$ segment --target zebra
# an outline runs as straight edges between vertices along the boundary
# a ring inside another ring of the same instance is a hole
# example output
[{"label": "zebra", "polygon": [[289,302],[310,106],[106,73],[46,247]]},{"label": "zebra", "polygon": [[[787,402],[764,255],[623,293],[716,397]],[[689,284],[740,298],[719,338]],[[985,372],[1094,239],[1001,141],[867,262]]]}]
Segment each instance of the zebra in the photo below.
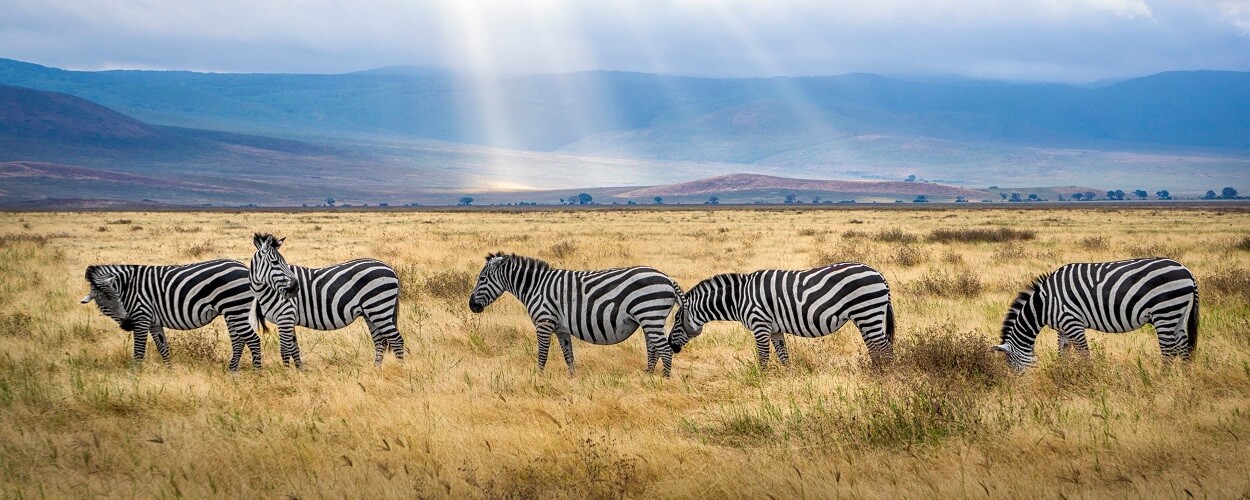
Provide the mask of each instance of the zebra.
[{"label": "zebra", "polygon": [[771,341],[781,365],[789,366],[789,355],[784,338],[785,333],[806,337],[818,337],[832,334],[850,320],[857,326],[875,364],[879,366],[892,361],[895,321],[888,283],[878,271],[862,263],[844,262],[806,270],[761,270],[746,274],[731,273],[716,275],[697,284],[684,295],[682,305],[675,317],[669,337],[673,352],[679,352],[685,344],[702,333],[703,326],[710,321],[738,321],[754,334],[760,369],[767,369]]},{"label": "zebra", "polygon": [[122,330],[134,332],[134,360],[144,360],[149,334],[165,364],[170,362],[170,351],[163,328],[187,330],[203,327],[219,315],[224,317],[229,332],[232,351],[228,370],[237,371],[244,344],[249,348],[254,368],[261,369],[260,337],[248,324],[248,309],[253,297],[248,284],[248,270],[242,263],[231,260],[214,260],[192,264],[165,266],[130,265],[93,265],[86,268],[85,279],[90,283],[90,293],[81,300],[82,305],[94,301],[101,312],[118,323]]},{"label": "zebra", "polygon": [[264,321],[269,317],[278,326],[280,350],[284,366],[293,361],[297,369],[303,366],[294,328],[298,326],[319,330],[343,329],[360,317],[365,317],[375,348],[374,365],[380,365],[385,351],[389,348],[399,360],[404,358],[404,341],[396,325],[399,302],[399,281],[394,270],[383,262],[373,259],[359,259],[319,268],[311,268],[289,265],[278,251],[285,238],[277,239],[271,234],[254,233],[256,251],[251,262],[251,289],[254,295],[250,318],[257,331],[268,331]]},{"label": "zebra", "polygon": [[1019,372],[1035,363],[1034,346],[1037,335],[1045,325],[1058,331],[1058,345],[1061,355],[1071,348],[1085,355],[1089,350],[1085,334],[1086,329],[1115,333],[1124,333],[1138,329],[1148,323],[1154,325],[1162,353],[1167,360],[1177,357],[1188,360],[1196,348],[1199,322],[1199,308],[1197,284],[1190,270],[1175,260],[1163,258],[1142,258],[1112,262],[1068,264],[1035,279],[1027,289],[1021,292],[1009,308],[1002,326],[1000,344],[992,349],[1006,354],[1007,363]]},{"label": "zebra", "polygon": [[474,313],[480,313],[505,292],[510,292],[524,304],[536,328],[537,340],[537,365],[539,372],[545,368],[552,335],[558,339],[570,377],[574,374],[574,360],[571,339],[575,337],[593,344],[610,345],[624,341],[641,327],[646,339],[648,373],[652,373],[658,359],[663,361],[663,377],[671,376],[672,352],[664,336],[664,326],[671,309],[678,302],[679,292],[675,282],[665,274],[653,268],[642,266],[604,270],[580,271],[556,269],[543,260],[511,254],[493,253],[488,255],[469,299],[469,308]]}]

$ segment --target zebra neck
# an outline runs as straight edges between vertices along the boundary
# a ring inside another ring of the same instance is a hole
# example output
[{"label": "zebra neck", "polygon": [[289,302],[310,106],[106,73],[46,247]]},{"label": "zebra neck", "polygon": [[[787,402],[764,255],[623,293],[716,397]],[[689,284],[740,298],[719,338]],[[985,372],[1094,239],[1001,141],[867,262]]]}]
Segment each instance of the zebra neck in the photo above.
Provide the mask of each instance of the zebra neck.
[{"label": "zebra neck", "polygon": [[541,269],[529,267],[522,267],[508,274],[508,279],[504,281],[506,291],[511,293],[528,306],[534,301],[541,299],[545,288],[544,283],[549,284],[562,273],[568,272],[551,269]]},{"label": "zebra neck", "polygon": [[692,303],[700,304],[700,315],[705,321],[742,321],[746,316],[744,309],[746,304],[743,275],[734,274],[717,275],[699,284],[689,293],[692,297]]}]

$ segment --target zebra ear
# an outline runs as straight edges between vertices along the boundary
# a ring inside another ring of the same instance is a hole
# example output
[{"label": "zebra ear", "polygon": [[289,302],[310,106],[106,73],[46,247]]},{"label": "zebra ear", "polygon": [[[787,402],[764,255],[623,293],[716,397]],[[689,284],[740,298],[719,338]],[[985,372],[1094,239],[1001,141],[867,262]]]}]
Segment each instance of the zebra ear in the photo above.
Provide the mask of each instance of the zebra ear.
[{"label": "zebra ear", "polygon": [[276,249],[280,247],[284,241],[285,237],[278,239],[272,241],[271,246]]},{"label": "zebra ear", "polygon": [[263,236],[259,233],[254,233],[253,241],[254,245],[257,249],[260,249],[264,242]]},{"label": "zebra ear", "polygon": [[92,301],[92,295],[88,293],[82,300],[81,298],[80,304],[86,304]]},{"label": "zebra ear", "polygon": [[991,349],[992,351],[997,352],[1010,353],[1012,349],[1010,345],[1006,343],[1002,343],[1004,344],[993,346]]}]

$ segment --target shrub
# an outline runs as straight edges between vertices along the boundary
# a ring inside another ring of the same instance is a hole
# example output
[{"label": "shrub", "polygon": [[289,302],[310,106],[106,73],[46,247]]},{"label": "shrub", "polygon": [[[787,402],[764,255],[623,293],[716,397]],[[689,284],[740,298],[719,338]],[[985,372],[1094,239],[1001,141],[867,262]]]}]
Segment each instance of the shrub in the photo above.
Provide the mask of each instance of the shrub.
[{"label": "shrub", "polygon": [[198,258],[206,254],[213,252],[216,249],[211,241],[205,241],[191,245],[184,249],[184,254],[193,258]]},{"label": "shrub", "polygon": [[983,386],[995,385],[1006,375],[1007,365],[1001,357],[990,350],[991,340],[971,332],[956,332],[956,327],[952,322],[942,325],[929,327],[903,338],[896,350],[898,368],[917,372],[951,381],[978,383]]},{"label": "shrub", "polygon": [[128,225],[132,223],[132,221],[128,219],[117,219],[115,220],[111,220],[106,222],[106,224],[113,225]]},{"label": "shrub", "polygon": [[568,241],[563,241],[553,245],[547,249],[546,254],[552,258],[557,260],[564,259],[577,253],[578,249],[577,245],[575,243]]},{"label": "shrub", "polygon": [[473,290],[477,274],[471,272],[456,270],[447,270],[437,272],[427,275],[421,288],[422,293],[437,298],[450,301],[467,300]]},{"label": "shrub", "polygon": [[912,234],[903,231],[897,228],[890,229],[879,232],[874,238],[874,240],[882,242],[899,243],[914,243],[918,241],[918,237]]},{"label": "shrub", "polygon": [[920,248],[912,245],[901,245],[894,250],[893,261],[899,265],[905,267],[913,267],[926,261],[929,258],[927,252]]},{"label": "shrub", "polygon": [[909,287],[916,293],[940,297],[958,297],[973,298],[979,296],[983,288],[979,277],[969,269],[961,269],[952,274],[940,269],[932,269]]},{"label": "shrub", "polygon": [[1081,239],[1079,243],[1081,247],[1087,250],[1105,250],[1108,246],[1107,240],[1101,236],[1091,236]]},{"label": "shrub", "polygon": [[1250,252],[1250,236],[1245,236],[1238,241],[1233,244],[1233,248],[1238,250]]},{"label": "shrub", "polygon": [[1217,269],[1214,273],[1204,276],[1198,280],[1199,290],[1213,290],[1218,294],[1228,297],[1241,297],[1250,300],[1250,270],[1238,266],[1228,265]]},{"label": "shrub", "polygon": [[1020,230],[1004,227],[995,228],[953,229],[942,228],[932,231],[929,236],[929,241],[940,243],[949,243],[956,242],[967,243],[990,242],[1019,241],[1028,241],[1036,238],[1036,232],[1032,230]]},{"label": "shrub", "polygon": [[43,235],[21,234],[5,234],[0,236],[0,248],[18,244],[27,243],[42,247],[48,244],[49,238]]},{"label": "shrub", "polygon": [[850,229],[842,233],[842,238],[847,239],[859,239],[868,237],[868,233],[854,229]]},{"label": "shrub", "polygon": [[187,358],[202,361],[216,363],[222,361],[215,337],[200,331],[191,331],[187,332],[181,332],[176,336],[171,337],[166,333],[172,353],[170,357]]}]

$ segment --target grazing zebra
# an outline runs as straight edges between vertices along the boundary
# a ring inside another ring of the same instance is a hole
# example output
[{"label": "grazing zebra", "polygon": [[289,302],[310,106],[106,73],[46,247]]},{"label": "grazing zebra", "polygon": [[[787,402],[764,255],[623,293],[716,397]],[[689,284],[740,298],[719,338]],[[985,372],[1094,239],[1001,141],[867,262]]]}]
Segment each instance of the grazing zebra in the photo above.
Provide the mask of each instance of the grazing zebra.
[{"label": "grazing zebra", "polygon": [[80,301],[84,304],[94,301],[101,312],[117,322],[123,330],[134,332],[134,358],[137,362],[145,357],[148,338],[150,334],[164,362],[169,363],[170,353],[163,328],[187,330],[203,327],[219,315],[224,317],[229,332],[232,349],[229,369],[236,372],[245,343],[251,351],[253,368],[261,368],[260,338],[248,323],[248,309],[253,297],[248,284],[248,270],[242,263],[231,260],[215,260],[191,264],[170,266],[118,265],[87,266],[85,277],[90,284],[90,293]]},{"label": "grazing zebra", "polygon": [[255,296],[251,319],[256,329],[267,331],[264,322],[268,317],[278,326],[281,356],[284,366],[293,360],[297,368],[303,367],[294,327],[299,326],[319,330],[343,329],[360,317],[365,317],[375,347],[375,365],[380,364],[384,353],[389,348],[399,360],[404,358],[404,341],[396,326],[399,298],[399,282],[395,271],[385,263],[372,259],[359,259],[320,268],[311,268],[289,265],[278,250],[285,238],[277,239],[272,235],[256,233],[254,237],[255,252],[251,268],[251,288]]},{"label": "grazing zebra", "polygon": [[1035,363],[1034,346],[1036,338],[1043,326],[1050,326],[1058,332],[1058,345],[1061,354],[1069,348],[1088,354],[1085,329],[1116,333],[1123,333],[1135,330],[1150,322],[1155,328],[1162,353],[1169,358],[1178,356],[1188,360],[1197,345],[1199,314],[1197,285],[1190,270],[1174,260],[1162,258],[1143,258],[1113,262],[1068,264],[1038,278],[1016,298],[1008,311],[1002,327],[1001,344],[992,349],[1005,353],[1008,364],[1019,371]]},{"label": "grazing zebra", "polygon": [[640,326],[646,338],[647,371],[652,372],[658,359],[663,360],[663,374],[666,378],[671,372],[672,352],[664,336],[664,325],[670,310],[678,300],[679,293],[673,280],[663,273],[650,267],[636,267],[590,271],[578,271],[555,269],[542,260],[510,254],[489,254],[469,300],[469,309],[478,314],[505,292],[510,292],[524,304],[536,328],[538,369],[542,370],[546,363],[552,334],[558,338],[570,376],[575,372],[571,338],[575,336],[581,340],[600,345],[615,344],[629,338]]},{"label": "grazing zebra", "polygon": [[762,270],[747,274],[720,274],[700,282],[686,293],[669,336],[673,352],[679,352],[684,345],[702,332],[703,325],[711,321],[739,321],[754,334],[760,368],[767,369],[770,339],[781,363],[788,366],[789,356],[784,339],[786,333],[806,337],[818,337],[832,334],[850,320],[856,324],[875,364],[887,363],[893,359],[894,316],[888,285],[880,273],[865,264],[846,262],[802,271]]}]

